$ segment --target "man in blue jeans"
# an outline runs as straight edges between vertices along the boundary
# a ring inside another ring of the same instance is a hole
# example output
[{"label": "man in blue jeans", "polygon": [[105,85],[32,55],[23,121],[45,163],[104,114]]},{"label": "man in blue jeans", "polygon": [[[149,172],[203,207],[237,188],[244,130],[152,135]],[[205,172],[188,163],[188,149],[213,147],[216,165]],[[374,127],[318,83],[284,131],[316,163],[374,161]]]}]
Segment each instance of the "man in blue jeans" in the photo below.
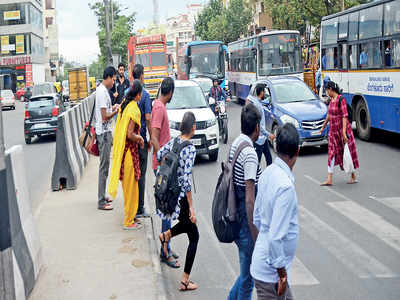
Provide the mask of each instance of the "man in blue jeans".
[{"label": "man in blue jeans", "polygon": [[259,165],[257,154],[252,144],[259,138],[261,116],[258,110],[251,102],[242,109],[241,118],[241,134],[236,138],[231,147],[230,152],[230,160],[232,160],[236,151],[243,142],[249,145],[241,151],[233,168],[233,180],[238,208],[240,227],[239,237],[235,241],[239,251],[240,270],[240,274],[230,292],[227,300],[249,300],[251,299],[254,286],[254,282],[251,276],[250,271],[251,259],[254,247],[254,241],[256,240],[258,232],[253,223],[253,214],[257,183],[261,172]]}]

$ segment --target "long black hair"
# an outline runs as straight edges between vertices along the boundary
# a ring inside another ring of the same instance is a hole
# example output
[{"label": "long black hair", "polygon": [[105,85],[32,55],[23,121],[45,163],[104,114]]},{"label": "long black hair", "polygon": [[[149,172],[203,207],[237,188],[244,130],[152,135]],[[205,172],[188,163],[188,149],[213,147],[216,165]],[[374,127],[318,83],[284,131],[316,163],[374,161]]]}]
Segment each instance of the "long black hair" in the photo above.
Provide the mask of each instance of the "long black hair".
[{"label": "long black hair", "polygon": [[190,134],[196,122],[196,119],[194,113],[190,111],[189,111],[184,114],[180,128],[180,130],[183,135],[187,135]]},{"label": "long black hair", "polygon": [[129,103],[135,99],[137,95],[141,94],[143,89],[141,82],[139,80],[135,79],[133,82],[132,86],[130,87],[127,95],[125,99],[121,105],[121,115],[122,115],[124,110],[128,105]]},{"label": "long black hair", "polygon": [[332,81],[328,81],[326,85],[326,89],[330,89],[337,93],[337,94],[341,94],[342,93],[342,89],[340,89],[338,85],[336,85],[338,84]]}]

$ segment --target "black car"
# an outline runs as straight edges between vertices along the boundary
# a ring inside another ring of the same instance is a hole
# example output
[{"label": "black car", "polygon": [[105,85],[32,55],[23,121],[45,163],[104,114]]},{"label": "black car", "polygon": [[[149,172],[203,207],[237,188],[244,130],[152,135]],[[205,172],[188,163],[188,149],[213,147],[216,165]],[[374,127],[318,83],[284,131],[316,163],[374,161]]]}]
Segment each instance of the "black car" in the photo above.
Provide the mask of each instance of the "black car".
[{"label": "black car", "polygon": [[31,144],[31,141],[34,136],[50,135],[55,135],[57,130],[58,123],[59,107],[59,96],[56,94],[49,95],[33,96],[27,104],[25,112],[24,131],[26,144]]}]

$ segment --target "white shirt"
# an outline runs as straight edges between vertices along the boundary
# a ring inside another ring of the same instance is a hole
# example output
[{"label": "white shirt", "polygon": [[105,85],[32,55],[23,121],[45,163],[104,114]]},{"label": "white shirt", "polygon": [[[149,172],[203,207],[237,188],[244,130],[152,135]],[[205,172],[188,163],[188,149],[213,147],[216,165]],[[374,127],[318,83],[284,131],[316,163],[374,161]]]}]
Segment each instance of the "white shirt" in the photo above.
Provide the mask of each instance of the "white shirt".
[{"label": "white shirt", "polygon": [[96,92],[95,117],[95,126],[96,134],[99,135],[112,131],[112,118],[108,121],[103,121],[102,118],[101,110],[102,108],[106,108],[107,113],[111,113],[112,111],[112,104],[108,89],[102,83],[97,87]]}]

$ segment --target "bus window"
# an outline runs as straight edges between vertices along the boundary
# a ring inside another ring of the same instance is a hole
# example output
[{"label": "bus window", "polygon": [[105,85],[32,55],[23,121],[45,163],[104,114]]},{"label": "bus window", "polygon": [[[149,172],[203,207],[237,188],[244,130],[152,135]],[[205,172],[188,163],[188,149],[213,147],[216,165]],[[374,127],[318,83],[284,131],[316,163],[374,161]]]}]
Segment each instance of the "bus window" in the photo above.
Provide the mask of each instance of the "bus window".
[{"label": "bus window", "polygon": [[341,69],[345,70],[348,68],[347,57],[347,45],[345,44],[343,44],[339,46],[338,64],[339,69]]},{"label": "bus window", "polygon": [[350,69],[357,69],[357,47],[356,45],[352,45],[350,46],[349,47],[349,57]]},{"label": "bus window", "polygon": [[356,12],[349,15],[349,30],[348,39],[349,41],[353,41],[358,40],[358,28],[359,12]]},{"label": "bus window", "polygon": [[383,6],[382,5],[378,6],[375,6],[364,10],[360,12],[359,33],[359,39],[365,39],[382,36],[382,24]]},{"label": "bus window", "polygon": [[337,69],[338,67],[338,54],[337,47],[333,47],[335,48],[330,48],[326,49],[326,69],[328,70]]},{"label": "bus window", "polygon": [[385,66],[388,67],[400,67],[400,39],[394,39],[392,40],[388,40],[384,42],[384,46],[385,52],[384,51],[385,62]]},{"label": "bus window", "polygon": [[379,42],[370,42],[366,43],[360,44],[360,49],[359,47],[360,55],[360,67],[365,69],[366,68],[379,68],[382,66],[382,62],[381,43]]},{"label": "bus window", "polygon": [[385,4],[384,23],[384,32],[385,36],[396,34],[400,33],[400,2],[398,1],[392,1],[394,2],[387,3]]}]

